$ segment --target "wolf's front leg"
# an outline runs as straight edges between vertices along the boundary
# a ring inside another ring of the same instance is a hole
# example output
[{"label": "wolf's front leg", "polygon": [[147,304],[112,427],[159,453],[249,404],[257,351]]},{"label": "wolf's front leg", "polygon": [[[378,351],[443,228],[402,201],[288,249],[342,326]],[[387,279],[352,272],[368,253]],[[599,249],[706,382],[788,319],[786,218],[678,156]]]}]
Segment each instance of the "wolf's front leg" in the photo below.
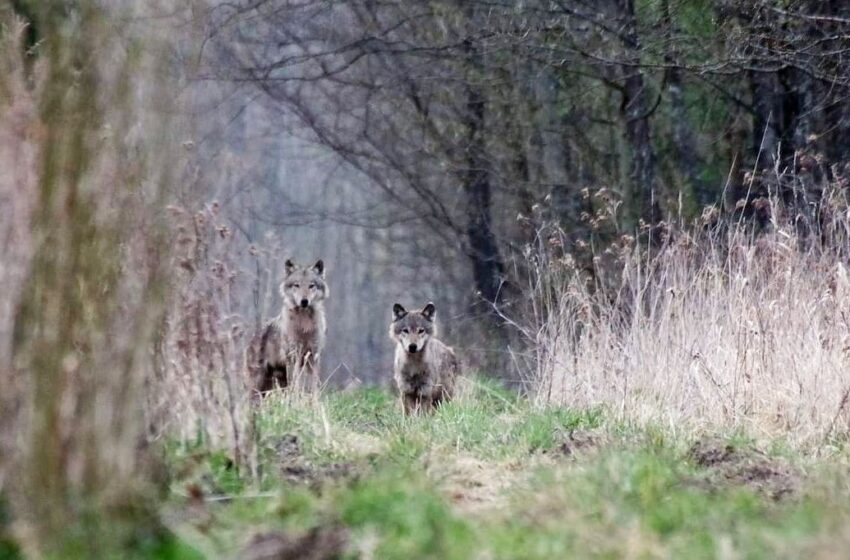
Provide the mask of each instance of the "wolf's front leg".
[{"label": "wolf's front leg", "polygon": [[317,395],[319,388],[319,355],[308,352],[303,358],[300,363],[300,370],[299,374],[300,379],[299,388],[306,393]]},{"label": "wolf's front leg", "polygon": [[404,416],[410,416],[414,415],[418,412],[419,408],[420,401],[417,395],[413,394],[409,394],[405,393],[401,397]]},{"label": "wolf's front leg", "polygon": [[317,354],[309,360],[309,364],[307,368],[308,372],[307,382],[308,384],[308,391],[314,395],[319,395],[320,377],[320,355]]}]

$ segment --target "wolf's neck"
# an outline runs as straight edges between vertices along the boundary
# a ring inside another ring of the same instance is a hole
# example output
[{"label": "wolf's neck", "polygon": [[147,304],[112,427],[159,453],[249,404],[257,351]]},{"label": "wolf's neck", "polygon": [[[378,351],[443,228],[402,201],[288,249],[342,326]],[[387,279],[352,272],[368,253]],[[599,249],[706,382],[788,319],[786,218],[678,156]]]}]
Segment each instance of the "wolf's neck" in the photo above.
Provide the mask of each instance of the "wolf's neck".
[{"label": "wolf's neck", "polygon": [[320,304],[315,304],[307,308],[295,307],[283,307],[279,316],[278,321],[282,327],[291,324],[310,323],[314,321],[321,312]]},{"label": "wolf's neck", "polygon": [[305,317],[313,317],[316,311],[316,307],[312,306],[305,308],[299,306],[293,307],[288,307],[284,306],[282,309],[282,315],[290,317],[296,317],[300,318]]}]

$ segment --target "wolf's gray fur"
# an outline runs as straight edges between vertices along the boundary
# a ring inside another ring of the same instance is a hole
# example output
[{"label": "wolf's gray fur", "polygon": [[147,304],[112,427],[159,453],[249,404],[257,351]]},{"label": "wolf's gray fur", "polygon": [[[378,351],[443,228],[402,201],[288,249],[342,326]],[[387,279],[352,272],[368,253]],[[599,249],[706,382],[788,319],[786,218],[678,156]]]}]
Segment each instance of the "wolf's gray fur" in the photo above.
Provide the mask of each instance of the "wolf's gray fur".
[{"label": "wolf's gray fur", "polygon": [[326,322],[324,301],[328,296],[324,265],[322,259],[309,267],[300,267],[288,259],[285,264],[284,280],[279,287],[284,302],[280,314],[254,335],[246,352],[246,365],[249,386],[254,396],[278,387],[282,388],[292,385],[296,375],[304,379],[306,387],[314,391],[318,388],[320,356],[324,346],[326,333]]},{"label": "wolf's gray fur", "polygon": [[389,331],[390,337],[396,344],[394,366],[394,375],[399,391],[405,413],[409,414],[420,410],[429,410],[453,397],[456,379],[460,368],[459,362],[453,350],[438,339],[435,321],[435,305],[429,302],[422,310],[409,312],[397,302],[393,307],[392,319]]}]

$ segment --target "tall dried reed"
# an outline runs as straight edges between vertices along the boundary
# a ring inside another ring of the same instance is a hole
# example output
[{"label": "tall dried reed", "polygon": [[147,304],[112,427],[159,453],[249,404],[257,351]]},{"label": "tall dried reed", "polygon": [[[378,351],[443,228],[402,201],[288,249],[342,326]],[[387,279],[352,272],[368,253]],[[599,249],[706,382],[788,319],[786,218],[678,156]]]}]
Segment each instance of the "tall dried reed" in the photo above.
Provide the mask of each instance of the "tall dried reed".
[{"label": "tall dried reed", "polygon": [[[850,273],[846,259],[850,216],[840,180],[827,191],[803,228],[803,216],[773,196],[756,200],[753,205],[769,219],[764,231],[756,236],[750,219],[739,215],[716,223],[716,213],[708,213],[711,223],[702,227],[665,229],[662,247],[639,248],[626,237],[593,254],[593,276],[577,267],[573,258],[542,246],[543,257],[534,257],[532,320],[516,323],[532,342],[530,378],[537,401],[581,407],[605,406],[626,421],[658,424],[684,430],[742,430],[758,438],[786,435],[795,446],[815,447],[850,434]],[[547,237],[558,248],[561,239],[550,231]]]},{"label": "tall dried reed", "polygon": [[[146,411],[151,435],[154,439],[165,438],[180,442],[199,443],[229,451],[237,465],[249,467],[253,446],[253,421],[244,365],[244,348],[257,325],[257,316],[268,316],[268,294],[276,284],[276,276],[268,271],[277,268],[279,251],[274,240],[268,240],[268,248],[263,249],[236,237],[216,202],[194,212],[170,206],[175,251],[171,275],[172,299],[158,338],[156,371],[148,386]],[[258,307],[253,319],[245,316],[245,310]]]}]

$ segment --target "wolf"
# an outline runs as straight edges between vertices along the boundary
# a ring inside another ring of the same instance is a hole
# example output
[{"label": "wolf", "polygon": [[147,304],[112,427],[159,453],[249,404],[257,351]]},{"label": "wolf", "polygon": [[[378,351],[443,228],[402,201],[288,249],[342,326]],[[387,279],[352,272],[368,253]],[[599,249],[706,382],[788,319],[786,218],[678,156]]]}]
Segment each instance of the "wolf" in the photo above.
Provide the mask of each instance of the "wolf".
[{"label": "wolf", "polygon": [[443,402],[451,399],[454,395],[455,383],[461,366],[452,348],[437,339],[437,330],[435,322],[435,305],[429,301],[420,311],[408,311],[399,303],[393,304],[389,335],[396,344],[394,363],[394,377],[400,393],[404,414],[410,414],[420,411],[430,411]]},{"label": "wolf", "polygon": [[246,366],[249,387],[254,398],[276,388],[285,388],[294,384],[296,376],[302,377],[305,387],[314,392],[318,389],[320,357],[325,343],[327,325],[324,303],[329,296],[324,264],[321,259],[309,267],[302,267],[289,260],[285,262],[284,278],[279,288],[283,303],[281,312],[254,335],[246,351]]}]

